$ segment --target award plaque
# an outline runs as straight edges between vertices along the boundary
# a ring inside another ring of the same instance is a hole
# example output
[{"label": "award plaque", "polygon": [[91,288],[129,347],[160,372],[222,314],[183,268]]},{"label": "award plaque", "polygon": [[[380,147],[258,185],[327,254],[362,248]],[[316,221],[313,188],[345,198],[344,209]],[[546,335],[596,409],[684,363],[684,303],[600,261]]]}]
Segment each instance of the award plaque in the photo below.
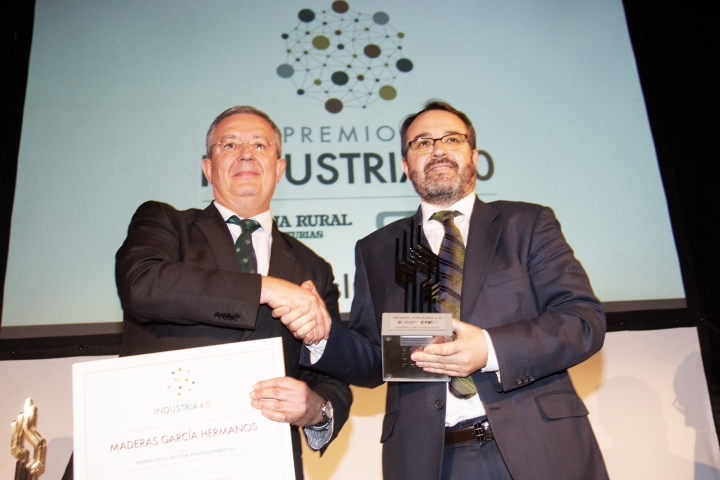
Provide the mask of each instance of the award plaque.
[{"label": "award plaque", "polygon": [[411,354],[432,343],[444,343],[452,340],[452,315],[448,313],[436,313],[435,305],[440,286],[440,262],[439,257],[420,243],[423,235],[421,225],[415,229],[414,219],[411,219],[410,234],[403,232],[402,244],[400,238],[396,239],[395,254],[395,282],[404,289],[403,313],[383,313],[382,324],[382,343],[383,377],[384,381],[449,381],[449,376],[426,372],[410,359]]}]

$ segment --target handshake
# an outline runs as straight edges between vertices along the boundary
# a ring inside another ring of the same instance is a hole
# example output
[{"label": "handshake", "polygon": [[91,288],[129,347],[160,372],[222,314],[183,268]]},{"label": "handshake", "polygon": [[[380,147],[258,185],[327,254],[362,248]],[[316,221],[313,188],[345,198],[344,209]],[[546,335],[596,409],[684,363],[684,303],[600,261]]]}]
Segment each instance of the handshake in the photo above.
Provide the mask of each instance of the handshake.
[{"label": "handshake", "polygon": [[323,300],[312,281],[308,280],[299,286],[287,281],[275,277],[263,276],[260,303],[266,304],[273,309],[273,317],[277,318],[287,327],[294,337],[303,341],[306,345],[317,344],[323,339],[327,340],[331,327],[331,318]]}]

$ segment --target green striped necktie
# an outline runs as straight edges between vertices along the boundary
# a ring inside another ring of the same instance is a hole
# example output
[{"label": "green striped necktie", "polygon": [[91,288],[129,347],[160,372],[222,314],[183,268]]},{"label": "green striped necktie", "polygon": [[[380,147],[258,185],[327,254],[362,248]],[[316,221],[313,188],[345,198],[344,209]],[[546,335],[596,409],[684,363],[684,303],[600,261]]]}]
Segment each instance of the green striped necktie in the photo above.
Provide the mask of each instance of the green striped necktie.
[{"label": "green striped necktie", "polygon": [[261,226],[255,219],[241,219],[234,215],[225,222],[241,226],[241,232],[235,243],[236,251],[240,266],[241,273],[258,273],[257,261],[255,251],[252,242],[252,233]]}]

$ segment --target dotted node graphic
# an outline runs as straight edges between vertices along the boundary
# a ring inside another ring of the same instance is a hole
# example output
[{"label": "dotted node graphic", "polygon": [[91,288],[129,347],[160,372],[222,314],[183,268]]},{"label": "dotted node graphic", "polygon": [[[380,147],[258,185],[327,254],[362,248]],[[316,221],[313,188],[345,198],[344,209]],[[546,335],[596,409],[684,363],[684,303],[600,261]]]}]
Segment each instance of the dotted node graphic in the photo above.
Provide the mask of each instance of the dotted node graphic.
[{"label": "dotted node graphic", "polygon": [[324,102],[325,109],[331,113],[338,113],[345,108],[364,108],[380,99],[390,101],[397,97],[397,89],[392,85],[397,76],[413,70],[413,62],[402,55],[402,40],[405,34],[391,27],[389,15],[383,11],[370,15],[351,10],[348,2],[339,0],[332,3],[331,10],[323,10],[318,13],[310,9],[303,9],[298,12],[299,23],[290,31],[280,36],[285,42],[286,61],[277,67],[276,72],[279,77],[291,80],[297,95],[309,97]]},{"label": "dotted node graphic", "polygon": [[190,370],[187,369],[183,371],[181,367],[172,370],[167,380],[167,385],[168,393],[173,397],[181,397],[192,393],[195,382]]}]

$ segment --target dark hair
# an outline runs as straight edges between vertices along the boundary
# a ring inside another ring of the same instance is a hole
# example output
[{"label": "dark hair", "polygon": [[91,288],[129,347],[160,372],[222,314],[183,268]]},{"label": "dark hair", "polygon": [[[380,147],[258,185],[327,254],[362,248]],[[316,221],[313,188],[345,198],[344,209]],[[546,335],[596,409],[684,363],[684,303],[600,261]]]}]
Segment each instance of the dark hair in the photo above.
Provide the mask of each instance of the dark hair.
[{"label": "dark hair", "polygon": [[476,147],[476,137],[475,130],[469,118],[462,112],[456,109],[448,103],[437,99],[431,99],[426,102],[422,110],[414,114],[408,115],[403,121],[400,128],[401,146],[402,157],[405,157],[408,149],[407,140],[407,132],[411,124],[422,114],[429,111],[438,110],[445,111],[453,114],[459,118],[466,126],[468,130],[468,141],[473,151]]},{"label": "dark hair", "polygon": [[278,158],[281,158],[282,148],[282,136],[279,129],[266,113],[252,106],[236,106],[228,109],[223,112],[214,119],[209,128],[206,135],[206,153],[207,157],[211,157],[210,146],[211,148],[211,139],[217,126],[226,118],[238,114],[249,114],[258,116],[268,122],[271,126],[275,134],[277,146]]}]

